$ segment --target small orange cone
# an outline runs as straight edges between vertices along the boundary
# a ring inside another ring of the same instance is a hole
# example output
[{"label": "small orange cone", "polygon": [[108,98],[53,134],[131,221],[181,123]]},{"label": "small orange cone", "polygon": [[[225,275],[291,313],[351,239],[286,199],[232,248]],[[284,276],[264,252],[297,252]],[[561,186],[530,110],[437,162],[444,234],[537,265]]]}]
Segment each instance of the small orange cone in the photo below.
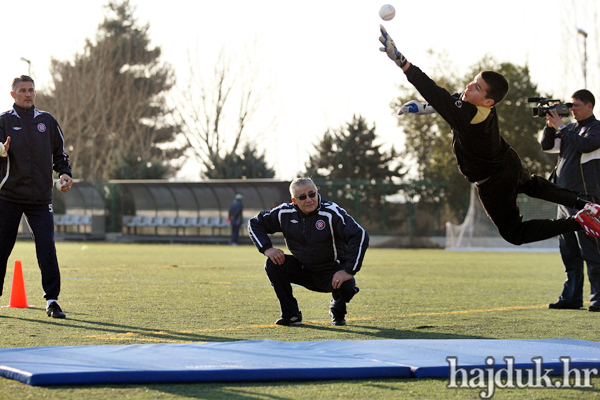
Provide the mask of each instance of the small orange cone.
[{"label": "small orange cone", "polygon": [[4,308],[33,308],[34,306],[28,305],[26,295],[23,275],[21,261],[17,260],[15,264],[11,294],[10,301],[10,305],[1,307]]}]

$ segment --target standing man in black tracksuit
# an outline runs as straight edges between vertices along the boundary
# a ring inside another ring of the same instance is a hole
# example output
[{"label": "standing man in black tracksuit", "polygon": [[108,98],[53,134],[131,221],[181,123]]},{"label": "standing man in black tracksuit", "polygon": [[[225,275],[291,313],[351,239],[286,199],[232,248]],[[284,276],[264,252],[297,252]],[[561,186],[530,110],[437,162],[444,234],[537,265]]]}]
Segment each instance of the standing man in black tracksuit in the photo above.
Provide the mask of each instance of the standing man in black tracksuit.
[{"label": "standing man in black tracksuit", "polygon": [[[439,86],[417,67],[408,62],[398,49],[382,25],[380,40],[384,47],[380,49],[402,69],[408,79],[430,104],[424,105],[414,101],[405,104],[400,111],[421,114],[433,111],[438,113],[450,124],[453,134],[453,149],[460,170],[467,180],[476,184],[481,204],[503,238],[510,243],[517,245],[542,240],[565,233],[585,229],[588,234],[600,237],[600,206],[579,198],[577,192],[560,187],[541,177],[531,174],[517,154],[500,135],[495,105],[503,99],[508,91],[508,82],[501,74],[491,71],[484,71],[477,75],[464,92],[452,95]],[[554,220],[535,220],[523,221],[516,200],[519,193],[581,210],[576,216]]]},{"label": "standing man in black tracksuit", "polygon": [[230,207],[228,213],[228,221],[231,226],[231,242],[232,246],[237,246],[239,239],[239,230],[243,220],[243,197],[244,197],[241,193],[237,193],[235,198]]},{"label": "standing man in black tracksuit", "polygon": [[41,271],[42,284],[47,302],[46,312],[49,317],[65,319],[65,315],[57,301],[60,291],[60,273],[56,255],[52,204],[53,170],[59,174],[62,185],[60,189],[63,193],[67,192],[73,184],[69,160],[64,148],[64,138],[58,123],[51,114],[35,109],[34,102],[36,93],[33,78],[23,75],[13,80],[11,95],[15,102],[12,109],[0,115],[0,140],[5,146],[0,158],[0,293],[1,296],[8,259],[16,241],[20,221],[23,213],[33,233],[39,267]]},{"label": "standing man in black tracksuit", "polygon": [[[266,256],[265,270],[278,298],[281,309],[281,318],[274,323],[281,325],[293,325],[302,323],[302,314],[293,295],[291,284],[298,284],[310,290],[320,292],[331,292],[333,298],[330,302],[330,313],[333,325],[345,325],[346,305],[358,291],[355,282],[354,275],[360,270],[369,241],[369,237],[365,230],[337,204],[321,199],[314,182],[309,178],[298,178],[290,184],[291,203],[285,203],[268,211],[263,211],[250,220],[248,226],[250,237],[260,252]],[[280,249],[273,247],[269,235],[278,232],[282,232],[291,255],[287,255]]]},{"label": "standing man in black tracksuit", "polygon": [[[600,122],[594,117],[593,110],[595,99],[591,92],[585,89],[576,91],[572,96],[572,106],[571,110],[576,122],[564,125],[560,116],[553,109],[547,117],[548,123],[544,130],[541,142],[543,151],[559,153],[556,175],[556,184],[578,192],[580,198],[597,203],[600,199]],[[586,264],[591,291],[589,311],[600,311],[600,242],[598,238],[588,236],[580,232],[567,232],[559,235],[559,246],[566,276],[561,295],[557,302],[547,305],[553,309],[580,309],[583,304],[584,260]],[[558,211],[558,218],[567,218],[574,215],[576,210],[560,205]]]}]

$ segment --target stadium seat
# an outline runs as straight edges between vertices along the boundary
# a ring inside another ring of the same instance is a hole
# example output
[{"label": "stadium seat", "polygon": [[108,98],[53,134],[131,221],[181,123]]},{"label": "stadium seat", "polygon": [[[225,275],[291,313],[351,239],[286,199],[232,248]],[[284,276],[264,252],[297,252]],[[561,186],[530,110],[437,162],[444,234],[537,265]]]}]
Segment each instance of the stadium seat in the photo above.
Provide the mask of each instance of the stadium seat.
[{"label": "stadium seat", "polygon": [[161,220],[163,221],[157,221],[158,224],[157,227],[172,228],[177,228],[175,224],[175,217],[165,217]]},{"label": "stadium seat", "polygon": [[54,223],[58,232],[60,232],[61,227],[63,226],[63,222],[65,215],[61,214],[54,214]]},{"label": "stadium seat", "polygon": [[198,227],[196,226],[198,219],[197,217],[187,217],[182,225],[184,236],[185,234],[185,229],[187,228],[194,227]]},{"label": "stadium seat", "polygon": [[183,227],[185,224],[186,218],[184,217],[176,217],[174,221],[174,226],[179,227]]},{"label": "stadium seat", "polygon": [[157,217],[157,221],[156,222],[157,226],[166,227],[173,227],[174,223],[175,217]]},{"label": "stadium seat", "polygon": [[156,216],[152,221],[151,225],[150,226],[154,227],[155,233],[155,235],[158,235],[158,228],[164,226],[165,217],[160,216]]},{"label": "stadium seat", "polygon": [[92,220],[91,216],[86,214],[81,216],[80,224],[83,225],[87,226],[91,226]]},{"label": "stadium seat", "polygon": [[137,232],[137,228],[148,228],[155,227],[155,217],[147,216],[143,216],[137,223],[135,227],[136,227],[136,234]]},{"label": "stadium seat", "polygon": [[[84,233],[91,232],[92,223],[92,219],[91,215],[85,214],[83,215],[82,215],[79,222],[80,222],[80,226],[81,226]],[[89,226],[89,231],[88,229]]]},{"label": "stadium seat", "polygon": [[81,217],[80,215],[74,214],[65,214],[63,217],[63,224],[65,227],[65,233],[69,226],[75,226],[78,233],[80,228],[79,228]]},{"label": "stadium seat", "polygon": [[196,226],[197,227],[208,227],[209,225],[209,217],[200,217],[197,219]]},{"label": "stadium seat", "polygon": [[219,231],[219,235],[223,234],[222,233],[222,228],[230,227],[230,223],[227,221],[227,217],[222,217],[216,216],[214,217],[209,217],[206,226],[211,228],[212,229],[212,233],[213,237],[215,234],[215,230],[218,229]]},{"label": "stadium seat", "polygon": [[142,216],[137,215],[131,217],[126,220],[124,219],[127,217],[123,217],[123,225],[127,227],[127,234],[131,233],[132,227],[133,229],[134,234],[137,234],[137,227],[141,225],[140,224],[142,220]]},{"label": "stadium seat", "polygon": [[198,217],[195,224],[194,225],[197,229],[198,235],[201,235],[201,228],[210,226],[209,225],[209,218],[207,217]]},{"label": "stadium seat", "polygon": [[174,227],[175,217],[164,217],[161,222],[160,225],[160,226],[169,227]]},{"label": "stadium seat", "polygon": [[220,221],[220,217],[216,216],[217,217],[209,217],[207,221],[206,226],[211,228],[213,237],[215,234],[215,229],[219,227]]},{"label": "stadium seat", "polygon": [[177,217],[173,218],[173,221],[170,226],[176,229],[176,235],[179,235],[179,228],[183,228],[183,234],[185,234],[185,217]]},{"label": "stadium seat", "polygon": [[154,226],[154,217],[148,216],[143,216],[136,226],[141,227],[150,227]]}]

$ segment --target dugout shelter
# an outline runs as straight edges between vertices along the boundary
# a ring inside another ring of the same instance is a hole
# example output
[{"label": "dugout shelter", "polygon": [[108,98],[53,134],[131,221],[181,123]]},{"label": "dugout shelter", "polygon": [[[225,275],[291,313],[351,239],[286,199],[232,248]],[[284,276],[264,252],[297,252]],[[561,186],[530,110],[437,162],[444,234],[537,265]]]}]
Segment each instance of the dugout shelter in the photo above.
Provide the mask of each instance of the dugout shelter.
[{"label": "dugout shelter", "polygon": [[74,184],[67,193],[63,193],[55,189],[53,196],[54,220],[56,235],[60,237],[63,236],[73,238],[85,239],[90,238],[103,239],[106,232],[106,226],[105,222],[106,212],[105,202],[98,188],[90,182],[74,180]]},{"label": "dugout shelter", "polygon": [[237,194],[243,194],[243,225],[260,211],[270,209],[279,204],[290,201],[289,188],[290,182],[267,179],[250,179],[248,180],[212,180],[193,182],[179,182],[159,180],[129,180],[109,181],[109,185],[118,187],[122,194],[122,233],[126,235],[141,236],[193,236],[222,237],[230,235],[230,226],[227,220],[229,207]]}]

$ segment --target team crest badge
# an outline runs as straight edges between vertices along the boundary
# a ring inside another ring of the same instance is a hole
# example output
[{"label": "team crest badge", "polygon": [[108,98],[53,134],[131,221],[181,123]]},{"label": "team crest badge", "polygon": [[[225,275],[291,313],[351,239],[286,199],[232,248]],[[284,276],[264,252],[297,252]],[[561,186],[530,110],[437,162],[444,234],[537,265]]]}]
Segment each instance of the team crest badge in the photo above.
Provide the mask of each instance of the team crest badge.
[{"label": "team crest badge", "polygon": [[325,222],[322,220],[318,220],[316,223],[316,228],[319,230],[323,230],[325,227]]},{"label": "team crest badge", "polygon": [[41,132],[45,132],[46,130],[46,128],[45,124],[41,123],[40,122],[37,126],[38,131]]},{"label": "team crest badge", "polygon": [[461,100],[457,100],[455,103],[455,105],[457,108],[461,108],[462,106],[462,102]]}]

